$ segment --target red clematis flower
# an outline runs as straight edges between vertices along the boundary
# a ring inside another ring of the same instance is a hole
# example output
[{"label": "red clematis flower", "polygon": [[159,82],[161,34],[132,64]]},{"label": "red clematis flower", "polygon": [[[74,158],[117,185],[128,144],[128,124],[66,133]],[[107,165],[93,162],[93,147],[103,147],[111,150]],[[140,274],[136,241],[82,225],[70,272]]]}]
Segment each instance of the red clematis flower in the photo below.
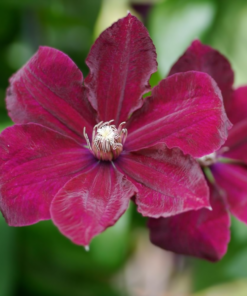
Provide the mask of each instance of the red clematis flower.
[{"label": "red clematis flower", "polygon": [[152,91],[151,97],[142,100],[142,95],[150,90],[148,80],[157,67],[155,49],[146,29],[133,15],[129,14],[102,33],[92,47],[86,61],[91,72],[84,81],[81,72],[68,56],[54,48],[42,47],[10,80],[10,86],[7,92],[7,107],[11,118],[17,124],[4,130],[0,138],[0,163],[1,169],[0,208],[9,225],[20,226],[32,224],[45,219],[51,219],[61,232],[75,243],[87,246],[93,237],[115,223],[128,207],[129,200],[134,197],[140,213],[150,217],[165,217],[193,209],[209,207],[209,192],[203,175],[198,164],[192,157],[199,157],[217,150],[225,141],[230,124],[226,116],[220,91],[212,78],[207,74],[196,72],[176,74],[162,81]]},{"label": "red clematis flower", "polygon": [[148,223],[150,230],[150,237],[152,242],[156,245],[168,250],[182,254],[195,256],[214,261],[220,260],[226,252],[228,243],[230,238],[229,228],[230,222],[229,212],[242,221],[247,223],[247,139],[247,87],[241,87],[233,91],[232,87],[233,83],[233,73],[229,61],[217,51],[207,46],[196,40],[191,45],[184,54],[174,65],[168,75],[192,70],[201,71],[210,74],[218,84],[222,92],[226,109],[227,115],[234,125],[224,146],[216,152],[198,159],[207,176],[209,177],[210,199],[213,211],[205,209],[197,211],[190,211],[170,218],[150,219]]}]

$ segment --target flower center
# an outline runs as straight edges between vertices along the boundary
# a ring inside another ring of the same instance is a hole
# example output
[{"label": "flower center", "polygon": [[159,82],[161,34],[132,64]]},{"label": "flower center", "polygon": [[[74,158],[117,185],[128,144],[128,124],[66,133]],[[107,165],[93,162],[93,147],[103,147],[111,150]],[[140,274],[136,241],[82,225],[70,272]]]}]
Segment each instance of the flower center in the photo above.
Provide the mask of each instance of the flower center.
[{"label": "flower center", "polygon": [[123,150],[123,145],[127,137],[127,129],[122,128],[125,122],[121,123],[117,129],[115,125],[110,124],[115,120],[111,120],[107,122],[101,122],[94,126],[93,130],[92,139],[92,146],[90,143],[85,127],[83,133],[87,143],[87,147],[91,150],[95,157],[101,160],[106,160],[110,161],[117,158]]},{"label": "flower center", "polygon": [[201,166],[206,167],[210,166],[215,163],[216,163],[217,159],[217,157],[216,152],[213,152],[213,153],[206,155],[197,159],[198,162]]}]

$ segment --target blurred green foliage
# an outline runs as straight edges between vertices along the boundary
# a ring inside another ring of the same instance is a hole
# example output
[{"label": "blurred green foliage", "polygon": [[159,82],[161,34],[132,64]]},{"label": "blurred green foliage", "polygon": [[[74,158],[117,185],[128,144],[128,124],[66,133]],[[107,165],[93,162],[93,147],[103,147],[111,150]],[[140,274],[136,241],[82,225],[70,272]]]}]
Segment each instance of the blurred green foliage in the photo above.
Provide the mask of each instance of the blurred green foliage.
[{"label": "blurred green foliage", "polygon": [[0,17],[1,21],[0,32],[0,62],[1,66],[0,77],[0,124],[5,124],[7,118],[4,105],[5,90],[8,85],[8,78],[24,64],[38,48],[41,45],[46,45],[57,48],[66,53],[72,58],[86,76],[88,70],[84,61],[92,44],[94,27],[101,7],[101,0],[92,1],[68,0],[58,1],[60,0],[44,0],[40,1],[28,0],[0,0]]},{"label": "blurred green foliage", "polygon": [[200,260],[193,260],[194,272],[194,289],[199,290],[221,283],[235,280],[241,278],[247,278],[247,227],[242,223],[236,219],[237,218],[232,217],[231,236],[231,241],[230,241],[227,254],[224,256],[222,260],[216,263],[212,263]]},{"label": "blurred green foliage", "polygon": [[157,50],[159,70],[163,78],[168,72],[172,65],[188,46],[193,39],[202,37],[202,36],[212,23],[215,13],[215,5],[214,1],[206,0],[189,0],[185,1],[181,0],[168,0],[162,2],[154,7],[149,19],[149,23],[150,33]]},{"label": "blurred green foliage", "polygon": [[[0,215],[0,296],[17,296],[22,295],[31,296],[95,296],[128,295],[123,291],[117,290],[114,284],[114,278],[123,267],[134,249],[135,241],[134,229],[141,227],[145,228],[146,220],[138,214],[133,204],[116,225],[94,239],[88,253],[80,246],[73,245],[70,241],[60,234],[50,221],[45,221],[29,227],[17,228],[8,227]],[[95,27],[101,11],[107,0],[94,0],[90,1],[78,0],[0,0],[0,62],[1,66],[0,77],[0,130],[12,124],[6,113],[4,99],[9,77],[22,66],[41,45],[48,45],[62,50],[72,58],[86,76],[88,70],[84,61],[95,37]],[[159,66],[159,71],[151,77],[151,84],[156,85],[167,73],[170,67],[183,52],[193,39],[200,38],[203,42],[215,47],[230,59],[236,74],[236,85],[247,83],[247,0],[165,0],[155,2],[147,20],[148,29],[157,49]],[[223,282],[247,278],[247,228],[240,222],[233,218],[232,225],[232,237],[227,254],[221,262],[215,264],[199,260],[187,260],[193,268],[193,284],[195,292]],[[107,10],[104,8],[104,18],[113,17],[108,0]],[[121,0],[122,7],[128,6],[128,1]],[[96,33],[101,29],[97,27]]]},{"label": "blurred green foliage", "polygon": [[163,77],[167,74],[171,66],[176,60],[181,55],[194,39],[199,39],[204,43],[212,46],[228,57],[235,71],[235,85],[247,84],[247,74],[246,70],[247,64],[247,37],[246,33],[247,23],[247,1],[243,0],[237,0],[233,1],[229,0],[167,0],[162,1],[153,8],[149,18],[148,28],[156,46],[158,55],[159,70]]},{"label": "blurred green foliage", "polygon": [[16,259],[16,247],[15,230],[7,226],[0,213],[0,295],[6,296],[10,295],[14,295],[16,275],[16,266],[17,268]]}]

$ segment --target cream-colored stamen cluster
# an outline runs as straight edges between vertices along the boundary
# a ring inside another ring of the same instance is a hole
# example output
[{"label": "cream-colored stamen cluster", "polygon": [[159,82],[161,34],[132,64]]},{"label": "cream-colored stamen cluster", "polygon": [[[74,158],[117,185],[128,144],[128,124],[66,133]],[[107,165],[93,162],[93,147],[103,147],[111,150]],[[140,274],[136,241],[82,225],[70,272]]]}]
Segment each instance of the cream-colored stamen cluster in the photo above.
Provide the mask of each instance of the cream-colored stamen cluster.
[{"label": "cream-colored stamen cluster", "polygon": [[207,167],[212,165],[217,162],[221,159],[223,154],[228,151],[229,151],[229,147],[223,146],[216,152],[214,152],[210,154],[204,156],[197,159],[198,163],[203,167]]},{"label": "cream-colored stamen cluster", "polygon": [[122,144],[117,142],[117,141],[120,137],[118,131],[114,125],[109,125],[111,121],[109,122],[102,123],[97,126],[97,131],[96,136],[94,140],[94,143],[97,149],[97,150],[101,150],[104,152],[109,152],[111,149],[111,147],[114,151],[118,147],[122,146]]},{"label": "cream-colored stamen cluster", "polygon": [[111,124],[115,120],[111,120],[107,122],[101,122],[94,126],[93,130],[92,139],[92,147],[87,134],[84,127],[84,136],[86,140],[88,147],[97,158],[101,160],[111,160],[117,158],[122,151],[124,142],[125,142],[127,135],[127,129],[122,128],[125,122],[121,123],[117,130],[116,126]]},{"label": "cream-colored stamen cluster", "polygon": [[213,152],[213,153],[206,155],[197,159],[198,162],[201,166],[206,167],[207,167],[213,164],[217,161],[217,157],[216,152]]}]

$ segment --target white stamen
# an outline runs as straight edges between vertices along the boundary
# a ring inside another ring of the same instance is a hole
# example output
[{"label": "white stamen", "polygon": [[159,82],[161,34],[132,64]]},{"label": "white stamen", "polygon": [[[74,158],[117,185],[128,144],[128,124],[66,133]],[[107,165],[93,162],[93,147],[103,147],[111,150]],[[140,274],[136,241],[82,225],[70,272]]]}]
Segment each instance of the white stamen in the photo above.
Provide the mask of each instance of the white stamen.
[{"label": "white stamen", "polygon": [[122,151],[124,143],[127,137],[127,129],[121,127],[126,123],[122,122],[117,129],[115,125],[111,124],[114,120],[109,121],[105,122],[102,121],[95,125],[93,129],[92,136],[92,146],[90,142],[84,126],[83,134],[86,140],[87,146],[98,159],[105,160],[111,160],[117,158]]},{"label": "white stamen", "polygon": [[119,134],[121,131],[128,130],[126,129],[122,129],[123,125],[127,124],[125,123],[127,122],[121,122],[123,123],[119,124],[118,130]]},{"label": "white stamen", "polygon": [[87,251],[87,253],[90,249],[89,245],[88,245],[86,246],[85,247],[85,251]]},{"label": "white stamen", "polygon": [[197,160],[201,166],[209,166],[216,162],[217,157],[216,152],[212,152],[214,153],[211,153],[202,157],[198,158]]},{"label": "white stamen", "polygon": [[96,136],[94,140],[93,139],[94,143],[98,150],[102,149],[104,153],[105,152],[110,152],[111,148],[114,150],[120,145],[115,145],[117,144],[116,141],[120,137],[118,131],[114,125],[109,125],[113,120],[104,123],[98,127]]},{"label": "white stamen", "polygon": [[84,127],[83,132],[83,134],[86,140],[88,148],[91,150],[92,150],[90,142],[87,134],[86,133],[86,127]]}]

